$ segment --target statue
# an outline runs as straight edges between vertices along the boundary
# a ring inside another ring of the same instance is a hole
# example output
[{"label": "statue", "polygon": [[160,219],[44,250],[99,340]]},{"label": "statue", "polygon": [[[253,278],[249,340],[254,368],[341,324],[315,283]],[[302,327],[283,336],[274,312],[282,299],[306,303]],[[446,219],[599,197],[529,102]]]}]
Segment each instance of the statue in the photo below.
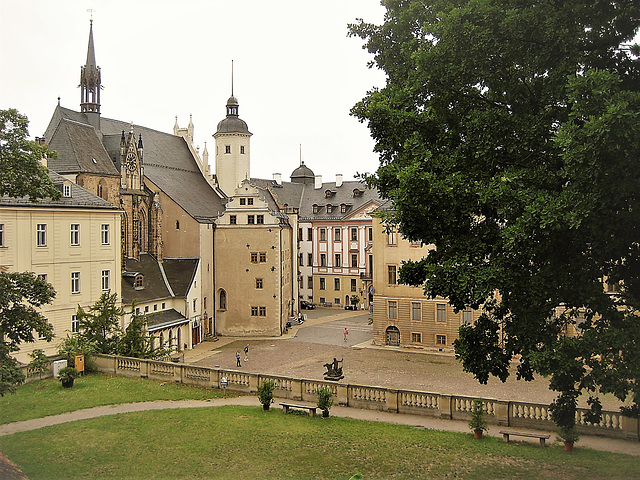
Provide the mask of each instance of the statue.
[{"label": "statue", "polygon": [[328,370],[324,374],[325,380],[337,381],[344,378],[342,366],[343,359],[339,361],[334,357],[333,362],[324,364],[324,367]]}]

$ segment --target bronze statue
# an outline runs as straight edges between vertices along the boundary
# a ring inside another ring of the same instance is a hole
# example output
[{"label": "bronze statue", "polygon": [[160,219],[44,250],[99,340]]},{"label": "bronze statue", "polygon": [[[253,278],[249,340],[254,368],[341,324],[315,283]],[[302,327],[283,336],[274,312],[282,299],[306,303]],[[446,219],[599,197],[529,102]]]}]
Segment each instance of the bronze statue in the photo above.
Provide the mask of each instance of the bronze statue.
[{"label": "bronze statue", "polygon": [[329,380],[336,381],[344,378],[342,365],[343,359],[339,361],[334,356],[333,362],[327,363],[323,365],[328,370],[324,374],[324,379]]}]

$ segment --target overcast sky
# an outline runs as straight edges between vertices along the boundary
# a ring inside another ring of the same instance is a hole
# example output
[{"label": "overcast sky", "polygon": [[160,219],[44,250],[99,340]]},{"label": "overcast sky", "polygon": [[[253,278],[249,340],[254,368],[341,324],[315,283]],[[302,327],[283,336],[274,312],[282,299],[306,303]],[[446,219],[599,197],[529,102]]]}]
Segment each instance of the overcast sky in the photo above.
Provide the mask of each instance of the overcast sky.
[{"label": "overcast sky", "polygon": [[234,60],[234,93],[240,102],[239,113],[251,132],[251,177],[269,178],[277,171],[286,181],[301,160],[325,181],[333,181],[338,172],[348,179],[357,173],[376,171],[378,162],[368,128],[349,115],[350,108],[374,86],[384,86],[384,74],[366,67],[372,56],[362,49],[362,39],[347,37],[347,25],[362,17],[366,22],[382,23],[384,11],[378,0],[325,0],[317,2],[298,0],[179,0],[0,0],[0,109],[15,108],[30,118],[30,137],[43,135],[60,96],[62,106],[79,111],[80,93],[79,86],[80,66],[85,64],[91,15],[93,20],[96,61],[102,72],[101,112],[104,116],[172,133],[176,115],[180,126],[185,128],[192,113],[195,127],[195,142],[202,150],[206,142],[213,163],[214,143],[212,135],[226,114],[225,105],[231,93],[231,61]]}]

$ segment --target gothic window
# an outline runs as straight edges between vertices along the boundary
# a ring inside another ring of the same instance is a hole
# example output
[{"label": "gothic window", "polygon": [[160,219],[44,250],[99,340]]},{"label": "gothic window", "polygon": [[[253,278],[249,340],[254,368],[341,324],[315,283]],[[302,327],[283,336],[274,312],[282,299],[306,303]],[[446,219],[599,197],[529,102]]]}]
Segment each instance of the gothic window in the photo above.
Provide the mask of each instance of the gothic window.
[{"label": "gothic window", "polygon": [[219,309],[222,310],[226,310],[227,307],[226,294],[225,290],[222,290],[222,288],[219,292]]}]

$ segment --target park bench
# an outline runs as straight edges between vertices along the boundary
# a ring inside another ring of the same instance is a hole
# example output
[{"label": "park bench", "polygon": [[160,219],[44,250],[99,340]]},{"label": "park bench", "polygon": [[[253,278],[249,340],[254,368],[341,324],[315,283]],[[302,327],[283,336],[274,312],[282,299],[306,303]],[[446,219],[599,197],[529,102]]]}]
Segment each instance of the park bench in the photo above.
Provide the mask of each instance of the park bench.
[{"label": "park bench", "polygon": [[509,442],[509,436],[520,436],[524,437],[539,438],[540,446],[543,447],[545,446],[545,440],[550,438],[550,435],[546,434],[540,434],[524,432],[509,431],[503,430],[498,433],[503,434],[503,441],[507,443]]},{"label": "park bench", "polygon": [[310,410],[309,411],[310,414],[315,417],[316,415],[317,407],[313,406],[308,406],[300,405],[285,403],[280,403],[280,404],[283,408],[284,413],[286,414],[290,408],[306,410]]}]

